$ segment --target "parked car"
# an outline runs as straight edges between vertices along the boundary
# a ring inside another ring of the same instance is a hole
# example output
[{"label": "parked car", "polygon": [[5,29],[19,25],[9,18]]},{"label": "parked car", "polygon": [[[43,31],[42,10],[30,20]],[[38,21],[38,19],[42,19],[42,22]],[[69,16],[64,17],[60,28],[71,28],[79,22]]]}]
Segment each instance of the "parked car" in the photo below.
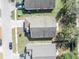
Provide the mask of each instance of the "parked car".
[{"label": "parked car", "polygon": [[21,4],[23,7],[24,3],[24,2],[16,2],[16,7],[20,6]]},{"label": "parked car", "polygon": [[18,5],[17,10],[23,10],[25,8],[23,6],[19,6]]},{"label": "parked car", "polygon": [[9,45],[9,49],[12,49],[12,42],[10,42]]}]

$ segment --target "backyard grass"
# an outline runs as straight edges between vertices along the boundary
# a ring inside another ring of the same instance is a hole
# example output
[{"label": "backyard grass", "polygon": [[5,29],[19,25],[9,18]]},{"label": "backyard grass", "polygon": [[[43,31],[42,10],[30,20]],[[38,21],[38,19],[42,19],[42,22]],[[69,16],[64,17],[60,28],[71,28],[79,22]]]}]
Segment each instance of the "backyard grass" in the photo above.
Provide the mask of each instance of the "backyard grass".
[{"label": "backyard grass", "polygon": [[63,6],[62,0],[56,0],[55,7],[53,11],[52,10],[52,15],[55,16],[56,16],[59,11]]},{"label": "backyard grass", "polygon": [[3,55],[4,54],[0,53],[0,59],[3,59]]},{"label": "backyard grass", "polygon": [[12,29],[12,35],[13,47],[13,53],[16,53],[16,45],[15,34],[15,29],[16,28]]},{"label": "backyard grass", "polygon": [[22,10],[17,10],[17,19],[20,20],[20,19],[23,20],[27,17],[30,16],[41,16],[44,15],[42,16],[47,15],[51,16],[53,14],[51,13],[37,13],[27,14],[23,14]]},{"label": "backyard grass", "polygon": [[74,51],[68,51],[66,52],[65,50],[65,53],[59,56],[57,56],[57,59],[78,59],[78,52],[76,47]]},{"label": "backyard grass", "polygon": [[19,53],[24,53],[25,45],[26,47],[28,43],[37,44],[38,43],[42,44],[40,43],[50,43],[52,41],[48,39],[47,40],[45,39],[46,40],[42,39],[38,40],[40,39],[29,39],[24,35],[23,28],[19,27],[20,28],[17,28],[18,41],[18,49]]},{"label": "backyard grass", "polygon": [[78,49],[77,46],[73,52],[73,57],[74,59],[78,59]]},{"label": "backyard grass", "polygon": [[77,52],[73,51],[75,52],[70,52],[65,54],[65,59],[78,59],[78,55]]}]

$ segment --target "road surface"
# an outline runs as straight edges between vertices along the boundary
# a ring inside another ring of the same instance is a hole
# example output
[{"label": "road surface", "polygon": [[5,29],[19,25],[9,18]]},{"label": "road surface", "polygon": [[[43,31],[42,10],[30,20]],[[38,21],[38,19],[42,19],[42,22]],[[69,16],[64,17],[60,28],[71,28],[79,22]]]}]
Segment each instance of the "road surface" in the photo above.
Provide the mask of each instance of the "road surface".
[{"label": "road surface", "polygon": [[10,0],[2,0],[2,31],[3,31],[2,35],[3,41],[2,40],[3,46],[3,48],[4,52],[3,50],[4,59],[13,59],[12,50],[9,49],[9,42],[12,42],[12,36],[11,32],[12,34],[11,29],[11,21],[10,23],[11,19],[11,16],[10,18],[11,12],[10,7],[10,3],[8,1]]}]

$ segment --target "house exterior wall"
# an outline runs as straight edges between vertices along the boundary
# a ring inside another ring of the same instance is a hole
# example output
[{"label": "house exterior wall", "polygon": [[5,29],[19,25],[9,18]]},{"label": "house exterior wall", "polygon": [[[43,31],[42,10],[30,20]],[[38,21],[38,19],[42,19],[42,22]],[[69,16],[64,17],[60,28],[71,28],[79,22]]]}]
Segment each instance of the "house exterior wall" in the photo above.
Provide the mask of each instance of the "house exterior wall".
[{"label": "house exterior wall", "polygon": [[33,59],[56,59],[56,56],[48,56],[46,57],[33,57]]},{"label": "house exterior wall", "polygon": [[[31,49],[32,50],[32,54],[30,55],[32,55],[32,59],[56,59],[56,44],[28,44],[27,47],[27,49]],[[39,50],[40,50],[40,51],[39,52]]]},{"label": "house exterior wall", "polygon": [[25,0],[24,2],[24,6],[26,10],[30,10],[43,9],[53,9],[55,6],[55,0]]}]

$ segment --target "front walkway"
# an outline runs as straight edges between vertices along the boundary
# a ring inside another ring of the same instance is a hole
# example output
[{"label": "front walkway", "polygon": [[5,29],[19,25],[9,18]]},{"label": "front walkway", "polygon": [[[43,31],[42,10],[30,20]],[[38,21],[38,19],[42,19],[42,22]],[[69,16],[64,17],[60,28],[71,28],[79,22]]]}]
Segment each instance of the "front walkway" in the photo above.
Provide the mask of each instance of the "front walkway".
[{"label": "front walkway", "polygon": [[24,20],[13,20],[11,21],[12,25],[12,28],[21,27],[23,27],[23,24]]}]

